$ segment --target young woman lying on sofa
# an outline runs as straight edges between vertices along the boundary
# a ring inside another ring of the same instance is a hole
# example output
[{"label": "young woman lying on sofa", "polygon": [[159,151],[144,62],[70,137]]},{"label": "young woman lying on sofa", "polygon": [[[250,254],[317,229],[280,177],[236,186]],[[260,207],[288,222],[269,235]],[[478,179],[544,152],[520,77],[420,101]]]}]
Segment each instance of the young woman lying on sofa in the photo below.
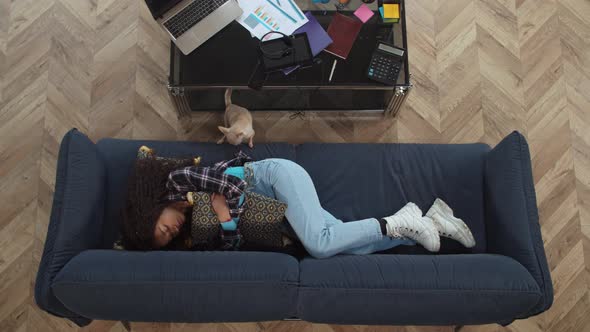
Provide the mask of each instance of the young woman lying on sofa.
[{"label": "young woman lying on sofa", "polygon": [[391,216],[344,222],[339,220],[323,209],[310,176],[302,167],[292,161],[281,159],[269,159],[251,162],[241,151],[235,159],[218,163],[211,167],[192,166],[175,169],[166,168],[154,158],[138,159],[130,180],[122,227],[123,245],[129,250],[189,249],[185,241],[190,235],[190,216],[191,206],[189,192],[206,192],[211,194],[211,205],[222,226],[235,226],[243,210],[241,205],[244,193],[252,192],[267,196],[287,204],[285,216],[307,252],[315,258],[325,258],[340,254],[368,254],[402,245],[413,245],[417,243],[433,253],[440,249],[440,236],[451,238],[469,248],[475,245],[474,237],[466,224],[460,219],[455,217],[452,210],[440,199],[436,200],[425,216],[417,205],[409,203]]}]

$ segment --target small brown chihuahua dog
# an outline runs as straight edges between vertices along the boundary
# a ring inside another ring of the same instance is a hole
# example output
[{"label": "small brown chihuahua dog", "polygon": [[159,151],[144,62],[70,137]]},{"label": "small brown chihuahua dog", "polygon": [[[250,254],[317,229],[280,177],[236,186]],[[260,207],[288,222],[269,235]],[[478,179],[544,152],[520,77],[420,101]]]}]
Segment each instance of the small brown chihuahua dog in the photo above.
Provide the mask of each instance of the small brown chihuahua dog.
[{"label": "small brown chihuahua dog", "polygon": [[250,112],[245,108],[232,104],[231,96],[233,90],[228,88],[225,93],[225,102],[226,106],[224,118],[224,123],[225,127],[218,126],[218,129],[225,135],[216,144],[222,144],[227,138],[228,144],[237,145],[248,142],[249,147],[253,149],[253,140],[255,133],[253,129],[253,121]]}]

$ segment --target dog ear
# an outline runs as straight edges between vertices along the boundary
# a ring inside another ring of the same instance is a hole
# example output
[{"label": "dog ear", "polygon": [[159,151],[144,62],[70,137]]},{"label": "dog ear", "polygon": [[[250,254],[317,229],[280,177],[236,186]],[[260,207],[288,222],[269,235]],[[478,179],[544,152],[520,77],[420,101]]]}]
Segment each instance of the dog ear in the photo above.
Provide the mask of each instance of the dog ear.
[{"label": "dog ear", "polygon": [[230,132],[229,128],[224,127],[220,126],[218,126],[218,129],[224,134],[228,134]]},{"label": "dog ear", "polygon": [[237,137],[241,137],[245,136],[245,132],[239,132],[237,135]]}]

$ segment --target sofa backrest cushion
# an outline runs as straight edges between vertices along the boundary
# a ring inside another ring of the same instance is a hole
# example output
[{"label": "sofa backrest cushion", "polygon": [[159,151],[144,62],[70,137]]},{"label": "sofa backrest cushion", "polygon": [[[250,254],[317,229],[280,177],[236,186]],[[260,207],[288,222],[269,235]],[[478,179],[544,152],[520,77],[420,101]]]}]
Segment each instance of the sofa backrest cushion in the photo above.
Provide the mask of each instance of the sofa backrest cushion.
[{"label": "sofa backrest cushion", "polygon": [[484,217],[483,185],[484,159],[490,148],[484,144],[446,145],[406,144],[318,144],[312,143],[298,146],[296,150],[296,161],[310,173],[316,187],[322,206],[344,222],[373,217],[379,218],[393,214],[409,202],[415,202],[426,213],[436,198],[441,198],[455,211],[455,215],[463,219],[470,227],[477,242],[476,247],[470,250],[462,247],[459,243],[443,238],[441,253],[484,253],[486,248]]},{"label": "sofa backrest cushion", "polygon": [[[103,248],[111,248],[119,235],[120,212],[126,199],[127,181],[134,164],[138,149],[143,145],[154,149],[157,155],[163,157],[191,157],[202,156],[201,166],[210,166],[217,162],[234,158],[240,148],[229,145],[219,145],[212,143],[175,142],[134,140],[104,139],[97,143],[98,149],[102,155],[106,165],[107,173],[106,217],[104,223]],[[272,157],[294,160],[295,154],[292,146],[284,143],[273,143],[269,144],[258,144],[251,150],[243,145],[241,149],[255,160],[259,160]]]}]

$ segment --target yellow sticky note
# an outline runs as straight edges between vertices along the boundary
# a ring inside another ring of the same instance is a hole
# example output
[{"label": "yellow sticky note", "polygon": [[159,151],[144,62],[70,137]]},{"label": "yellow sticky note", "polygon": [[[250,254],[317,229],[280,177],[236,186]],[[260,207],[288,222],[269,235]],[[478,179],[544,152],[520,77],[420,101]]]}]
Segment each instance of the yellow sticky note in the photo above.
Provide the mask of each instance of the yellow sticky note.
[{"label": "yellow sticky note", "polygon": [[384,18],[400,18],[399,8],[399,4],[383,4],[384,12]]}]

